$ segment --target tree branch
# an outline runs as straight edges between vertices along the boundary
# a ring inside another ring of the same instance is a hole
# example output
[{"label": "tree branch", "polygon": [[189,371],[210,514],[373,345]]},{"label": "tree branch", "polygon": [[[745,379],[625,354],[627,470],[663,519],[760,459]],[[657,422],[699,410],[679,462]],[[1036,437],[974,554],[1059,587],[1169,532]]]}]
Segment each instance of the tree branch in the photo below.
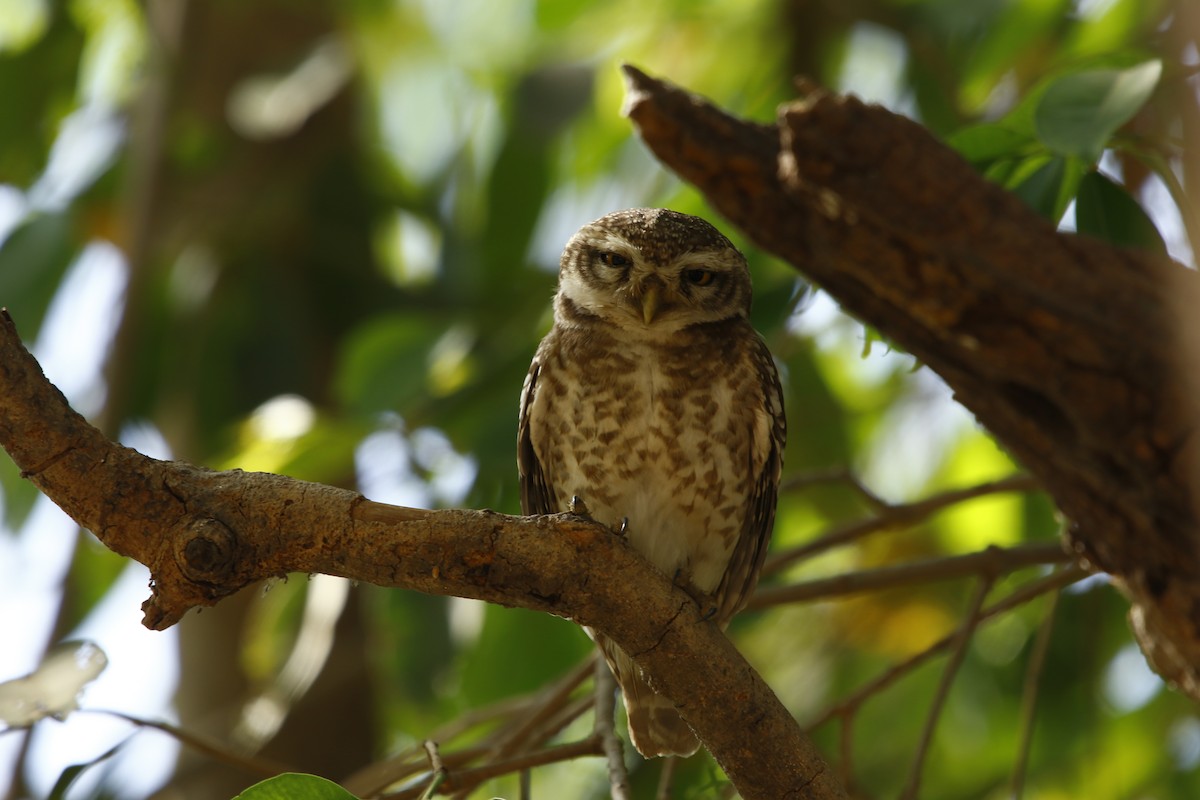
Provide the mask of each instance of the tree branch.
[{"label": "tree branch", "polygon": [[[848,545],[877,532],[908,528],[950,507],[969,500],[998,493],[1020,491],[1032,491],[1039,488],[1035,480],[1029,476],[1018,474],[972,486],[950,490],[907,504],[891,505],[876,499],[871,503],[878,509],[873,516],[841,525],[813,540],[769,556],[764,566],[763,577],[771,575],[794,563],[837,547]],[[873,494],[855,479],[852,484],[861,496],[874,498]]]},{"label": "tree branch", "polygon": [[782,604],[823,600],[840,596],[980,574],[999,575],[1025,567],[1044,564],[1060,564],[1070,559],[1058,543],[1028,543],[1005,549],[993,546],[971,553],[843,573],[831,577],[774,587],[763,588],[756,592],[747,606],[750,611]]},{"label": "tree branch", "polygon": [[918,125],[880,107],[805,86],[802,99],[782,107],[775,126],[763,126],[734,118],[701,99],[628,66],[626,111],[657,158],[704,193],[710,203],[758,244],[786,260],[828,291],[842,306],[896,342],[943,377],[961,401],[1043,484],[1072,523],[1067,534],[1077,556],[1114,575],[1133,603],[1133,627],[1152,666],[1193,697],[1200,698],[1200,552],[1195,503],[1197,392],[1192,362],[1200,351],[1200,326],[1183,324],[1200,308],[1200,277],[1166,259],[1059,232],[1013,196],[977,175],[970,165]]},{"label": "tree branch", "polygon": [[[888,687],[933,657],[947,650],[957,641],[963,628],[959,628],[903,661],[893,665],[880,675],[858,688],[850,695],[825,710],[806,726],[809,731],[814,730],[835,718],[845,718],[853,713],[869,698],[879,694]],[[1054,592],[1083,579],[1087,574],[1077,566],[1072,565],[1030,582],[1015,590],[1003,599],[979,611],[972,624],[976,626],[1049,592]]]},{"label": "tree branch", "polygon": [[143,606],[146,626],[161,630],[177,622],[193,607],[212,605],[250,583],[291,572],[332,574],[382,586],[477,599],[551,613],[599,629],[632,655],[659,691],[672,699],[745,798],[844,798],[844,793],[816,750],[774,694],[693,600],[602,525],[572,516],[514,517],[487,511],[431,511],[382,505],[349,491],[270,474],[208,471],[184,463],[157,461],[110,441],[72,409],[21,344],[10,316],[0,312],[0,443],[29,480],[111,549],[150,568],[152,595]]},{"label": "tree branch", "polygon": [[1051,594],[1029,658],[1020,706],[1022,728],[1011,779],[1011,797],[1015,800],[1021,800],[1024,796],[1024,786],[1036,721],[1037,705],[1041,676],[1049,649],[1056,611],[1062,591]]},{"label": "tree branch", "polygon": [[980,620],[980,611],[993,583],[992,576],[984,576],[977,585],[966,620],[957,632],[953,650],[937,687],[914,757],[908,780],[901,794],[901,800],[915,800],[919,797],[921,780],[926,759],[943,709],[951,687],[964,659],[971,639]]},{"label": "tree branch", "polygon": [[623,746],[614,726],[616,686],[614,677],[606,663],[597,658],[594,662],[595,681],[594,692],[594,729],[593,734],[602,744],[605,756],[612,800],[631,800],[632,792],[624,762]]}]

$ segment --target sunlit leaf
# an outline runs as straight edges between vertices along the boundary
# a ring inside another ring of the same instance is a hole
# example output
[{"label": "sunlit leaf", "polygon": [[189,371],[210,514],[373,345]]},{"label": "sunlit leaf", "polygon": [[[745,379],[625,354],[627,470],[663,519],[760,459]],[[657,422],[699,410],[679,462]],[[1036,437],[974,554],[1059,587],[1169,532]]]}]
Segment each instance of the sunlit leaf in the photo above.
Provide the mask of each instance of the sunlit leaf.
[{"label": "sunlit leaf", "polygon": [[[960,95],[965,106],[972,111],[983,110],[998,81],[1030,52],[1045,46],[1061,23],[1061,15],[1067,3],[1063,0],[1012,0],[1004,3],[970,3],[971,13],[982,17],[981,22],[986,25],[986,34],[979,37],[967,53],[960,80]],[[955,4],[964,14],[968,4]]]},{"label": "sunlit leaf", "polygon": [[1050,149],[1063,155],[1078,156],[1094,162],[1098,159],[1115,131],[1130,119],[1146,102],[1157,85],[1162,72],[1162,61],[1154,60],[1124,69],[1093,69],[1067,74],[1049,84],[1035,111],[1035,124],[1038,136]]},{"label": "sunlit leaf", "polygon": [[1016,156],[1028,148],[1034,140],[1031,136],[1001,123],[985,123],[961,129],[948,137],[947,143],[969,161],[976,163],[988,162],[999,158]]},{"label": "sunlit leaf", "polygon": [[1136,41],[1144,31],[1154,29],[1164,6],[1143,0],[1090,0],[1086,3],[1078,2],[1074,4],[1082,10],[1087,9],[1080,20],[1076,34],[1069,44],[1070,56],[1087,57],[1098,55],[1108,55],[1127,46],[1131,40]]},{"label": "sunlit leaf", "polygon": [[[961,552],[980,550],[991,545],[1012,545],[1020,542],[1024,534],[1022,515],[1022,495],[1015,493],[998,493],[957,505],[940,514],[934,522],[948,551]],[[1003,478],[1017,472],[1018,468],[990,437],[977,430],[965,436],[949,455],[937,478],[938,484],[947,487],[965,487]]]},{"label": "sunlit leaf", "polygon": [[235,800],[356,800],[355,796],[337,784],[319,776],[297,773],[284,773],[256,784],[236,796]]},{"label": "sunlit leaf", "polygon": [[45,32],[50,14],[49,4],[48,0],[10,0],[4,14],[0,14],[0,53],[10,54],[21,51],[35,43]]},{"label": "sunlit leaf", "polygon": [[0,683],[0,719],[10,727],[24,727],[47,717],[64,717],[78,707],[77,698],[85,686],[99,676],[107,665],[107,657],[98,646],[90,642],[73,641],[59,644],[52,648],[35,671],[29,675]]}]

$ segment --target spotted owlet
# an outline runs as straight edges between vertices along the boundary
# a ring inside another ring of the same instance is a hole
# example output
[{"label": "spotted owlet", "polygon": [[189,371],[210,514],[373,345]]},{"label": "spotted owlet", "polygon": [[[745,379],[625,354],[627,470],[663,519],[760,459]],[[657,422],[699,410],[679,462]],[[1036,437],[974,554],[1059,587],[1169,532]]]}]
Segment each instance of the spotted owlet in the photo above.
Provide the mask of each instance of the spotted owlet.
[{"label": "spotted owlet", "polygon": [[[744,605],[758,578],[772,528],[786,431],[781,389],[771,355],[749,321],[751,282],[746,260],[727,238],[703,219],[663,209],[632,209],[609,214],[581,228],[568,243],[562,255],[553,326],[536,351],[521,397],[517,454],[525,514],[560,513],[578,496],[596,521],[624,530],[631,545],[668,576],[708,603],[722,626]],[[604,636],[591,632],[622,689],[633,743],[644,756],[694,754],[699,742],[669,700],[653,692],[634,661]]]}]

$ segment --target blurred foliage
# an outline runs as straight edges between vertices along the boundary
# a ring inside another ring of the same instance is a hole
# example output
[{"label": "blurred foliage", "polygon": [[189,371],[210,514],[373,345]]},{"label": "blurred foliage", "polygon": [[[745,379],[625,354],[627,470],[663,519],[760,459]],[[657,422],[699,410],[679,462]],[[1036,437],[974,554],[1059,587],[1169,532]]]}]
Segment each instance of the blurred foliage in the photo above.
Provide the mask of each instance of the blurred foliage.
[{"label": "blurred foliage", "polygon": [[[1197,136],[1197,15],[1188,0],[864,0],[857,2],[706,0],[479,0],[148,2],[15,0],[0,21],[0,297],[29,341],[39,340],[52,306],[89,266],[88,247],[108,241],[125,253],[124,301],[109,310],[114,330],[94,419],[115,435],[146,424],[161,433],[174,456],[218,468],[262,469],[357,488],[384,502],[519,510],[514,449],[517,395],[536,343],[547,328],[559,248],[580,224],[620,206],[663,205],[713,218],[699,196],[653,163],[620,115],[619,62],[630,61],[750,118],[769,121],[799,72],[915,117],[1052,221],[1119,244],[1190,256],[1195,237],[1195,173],[1180,144]],[[893,503],[1007,475],[1017,468],[906,355],[886,349],[787,266],[747,247],[756,286],[755,320],[784,367],[790,426],[786,479],[846,467]],[[1129,659],[1123,600],[1093,582],[1061,596],[1040,685],[1027,797],[1200,797],[1200,725],[1194,709]],[[468,709],[533,689],[570,670],[590,649],[575,626],[524,612],[358,586],[369,679],[354,686],[375,710],[378,758]],[[732,626],[736,640],[802,721],[957,627],[973,587],[959,580],[749,614]],[[1033,642],[1048,610],[1044,597],[980,629],[953,688],[925,773],[929,797],[1006,797],[1023,725],[1020,704]],[[1055,537],[1054,511],[1042,495],[999,495],[788,567],[770,583]],[[891,796],[903,783],[944,659],[935,659],[863,706],[847,746],[833,724],[814,734],[835,763],[845,759],[863,796]],[[872,510],[859,493],[836,481],[804,484],[782,497],[774,548],[794,547]],[[267,676],[285,662],[301,625],[300,581],[258,600],[243,660],[204,667]],[[63,593],[60,630],[85,617],[117,575],[116,562],[82,538]],[[570,786],[579,798],[606,795],[602,765],[577,761],[536,772],[534,785]],[[5,520],[15,529],[25,520],[34,496],[7,458],[0,458]],[[677,774],[678,796],[708,796],[719,772],[699,758]],[[636,791],[652,793],[657,765],[636,766]],[[515,783],[502,779],[486,790],[513,795]],[[993,597],[1037,571],[1000,581]]]}]

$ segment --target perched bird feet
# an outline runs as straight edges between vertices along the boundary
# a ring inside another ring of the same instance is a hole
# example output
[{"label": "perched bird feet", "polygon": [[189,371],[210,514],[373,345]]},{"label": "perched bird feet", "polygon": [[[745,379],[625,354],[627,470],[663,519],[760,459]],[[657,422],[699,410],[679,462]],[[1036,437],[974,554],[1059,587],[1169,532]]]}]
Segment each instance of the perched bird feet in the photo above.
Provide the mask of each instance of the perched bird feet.
[{"label": "perched bird feet", "polygon": [[717,612],[718,608],[712,595],[697,588],[691,579],[690,569],[681,568],[676,570],[672,580],[674,584],[685,591],[696,604],[704,620],[708,620],[714,617]]},{"label": "perched bird feet", "polygon": [[586,504],[581,496],[577,495],[573,495],[568,506],[568,512],[573,515],[589,520],[593,520]]}]

